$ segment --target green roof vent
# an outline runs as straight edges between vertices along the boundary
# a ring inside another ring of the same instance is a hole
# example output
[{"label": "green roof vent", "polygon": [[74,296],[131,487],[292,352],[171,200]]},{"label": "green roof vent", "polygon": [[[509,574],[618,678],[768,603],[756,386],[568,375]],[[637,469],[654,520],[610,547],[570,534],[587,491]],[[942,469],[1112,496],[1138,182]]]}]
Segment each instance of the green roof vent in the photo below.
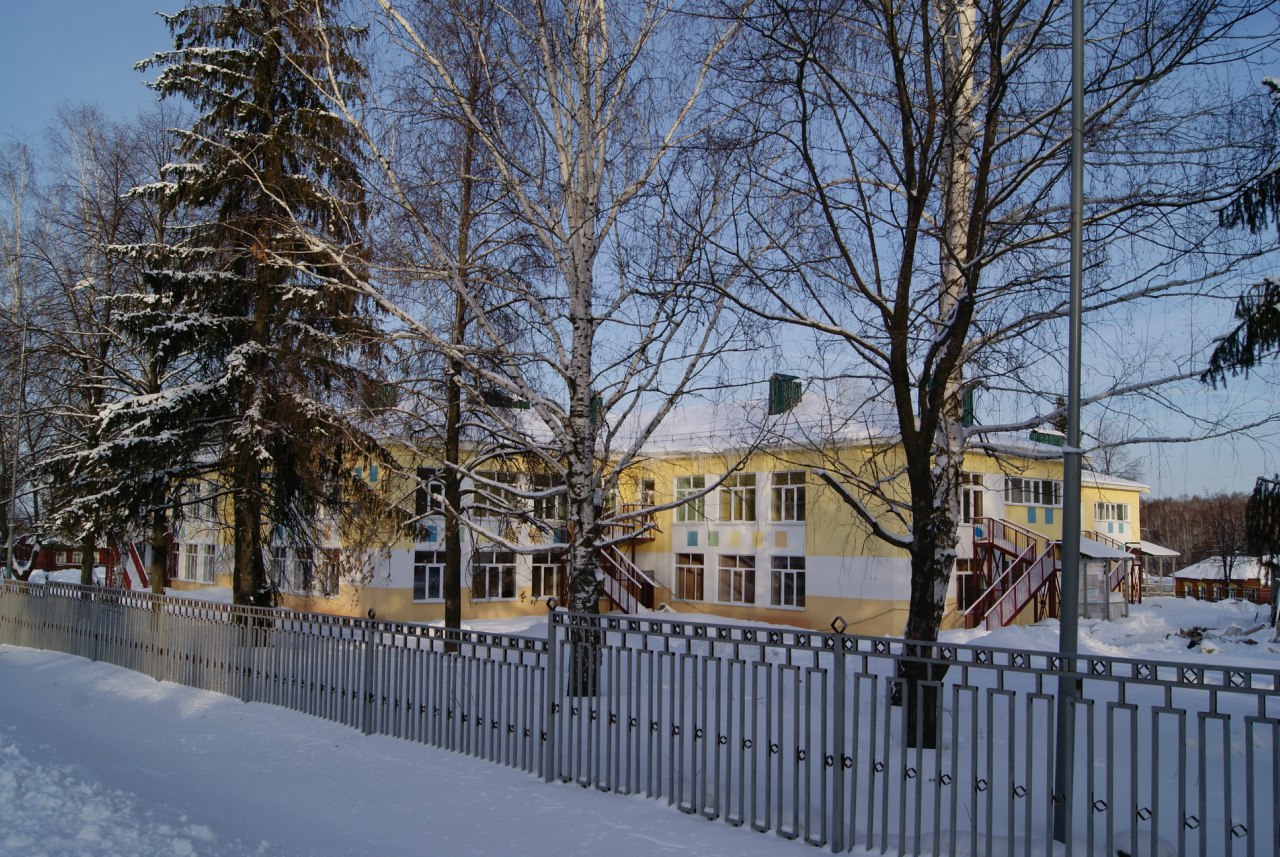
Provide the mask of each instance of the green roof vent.
[{"label": "green roof vent", "polygon": [[802,395],[802,385],[797,377],[779,373],[775,373],[769,378],[768,415],[779,415],[792,409],[801,402]]}]

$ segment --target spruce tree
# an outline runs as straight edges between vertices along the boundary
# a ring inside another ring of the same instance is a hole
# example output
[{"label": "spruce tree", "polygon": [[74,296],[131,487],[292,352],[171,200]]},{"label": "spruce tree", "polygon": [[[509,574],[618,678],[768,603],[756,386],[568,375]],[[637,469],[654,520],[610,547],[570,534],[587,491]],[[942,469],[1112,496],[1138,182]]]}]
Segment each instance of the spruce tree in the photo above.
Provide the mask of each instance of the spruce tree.
[{"label": "spruce tree", "polygon": [[[1227,375],[1245,374],[1261,360],[1280,351],[1280,277],[1269,276],[1249,286],[1237,301],[1235,312],[1237,323],[1228,334],[1221,338],[1212,355],[1202,380],[1215,385],[1224,381]],[[1258,235],[1274,222],[1280,230],[1280,163],[1275,163],[1253,181],[1245,185],[1231,202],[1220,211],[1220,224],[1231,229],[1243,227]],[[1269,88],[1275,109],[1280,110],[1280,79],[1266,77],[1262,82]]]},{"label": "spruce tree", "polygon": [[139,65],[161,70],[153,86],[163,98],[186,98],[197,116],[188,128],[177,130],[176,161],[166,167],[158,192],[181,214],[175,242],[156,255],[170,262],[155,273],[171,313],[149,336],[171,350],[197,356],[201,374],[151,400],[148,417],[156,426],[200,424],[216,443],[216,478],[229,497],[234,529],[234,601],[263,607],[273,600],[262,548],[273,527],[283,530],[294,544],[316,545],[318,515],[336,510],[361,487],[351,476],[351,458],[376,453],[376,444],[359,425],[359,402],[372,383],[368,373],[378,342],[377,324],[363,313],[358,288],[367,263],[361,236],[367,216],[355,142],[339,118],[330,113],[312,80],[332,74],[348,100],[358,100],[364,72],[354,53],[362,31],[330,23],[328,0],[229,0],[223,3],[196,5],[166,17],[175,44]]}]

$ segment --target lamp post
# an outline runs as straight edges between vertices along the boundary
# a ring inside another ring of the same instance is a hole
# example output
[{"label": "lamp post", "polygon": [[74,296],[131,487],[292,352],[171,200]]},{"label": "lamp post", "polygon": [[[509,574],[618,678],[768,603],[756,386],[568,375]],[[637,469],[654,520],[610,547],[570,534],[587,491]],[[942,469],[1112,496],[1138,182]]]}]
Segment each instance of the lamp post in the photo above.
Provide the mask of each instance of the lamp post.
[{"label": "lamp post", "polygon": [[1084,64],[1083,32],[1084,28],[1083,0],[1072,0],[1072,78],[1070,202],[1071,208],[1068,390],[1067,403],[1068,430],[1064,453],[1063,525],[1059,651],[1062,656],[1057,691],[1054,784],[1055,799],[1054,839],[1066,844],[1071,834],[1075,730],[1075,702],[1079,689],[1074,675],[1078,645],[1081,508],[1081,449],[1080,412],[1081,402],[1083,182]]}]

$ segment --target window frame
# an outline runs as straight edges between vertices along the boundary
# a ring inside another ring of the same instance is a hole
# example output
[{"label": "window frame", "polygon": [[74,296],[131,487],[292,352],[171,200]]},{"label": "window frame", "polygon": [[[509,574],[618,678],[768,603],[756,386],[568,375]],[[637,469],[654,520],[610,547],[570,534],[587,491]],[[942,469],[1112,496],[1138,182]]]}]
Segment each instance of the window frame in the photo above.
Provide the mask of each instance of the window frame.
[{"label": "window frame", "polygon": [[[705,573],[706,565],[704,553],[677,553],[674,568],[674,594],[677,599],[692,602],[706,602]],[[695,584],[691,589],[690,584],[691,580]]]},{"label": "window frame", "polygon": [[758,520],[757,493],[757,479],[755,473],[735,473],[725,476],[718,489],[719,508],[718,517],[719,521],[725,523],[753,523]]},{"label": "window frame", "polygon": [[756,568],[756,556],[748,554],[720,554],[717,559],[717,577],[718,583],[717,602],[723,604],[750,606],[756,604],[755,578]]},{"label": "window frame", "polygon": [[[797,471],[774,471],[771,475],[771,497],[770,510],[771,518],[774,522],[791,523],[800,523],[806,521],[807,513],[807,473],[802,470]],[[798,481],[789,481],[798,478]]]},{"label": "window frame", "polygon": [[703,473],[698,475],[680,476],[676,477],[674,498],[676,502],[680,504],[675,507],[675,522],[680,523],[698,523],[707,521],[705,508],[706,494],[706,477]]},{"label": "window frame", "polygon": [[[481,550],[475,552],[472,565],[471,584],[471,601],[512,601],[516,599],[517,591],[515,576],[515,555],[514,551],[496,550]],[[476,585],[483,580],[484,586]]]},{"label": "window frame", "polygon": [[[806,610],[806,592],[807,588],[806,567],[806,557],[802,555],[771,555],[770,560],[770,607]],[[790,579],[790,598],[786,598],[788,578]]]},{"label": "window frame", "polygon": [[[546,551],[533,554],[531,558],[531,599],[540,600],[550,597],[559,597],[561,585],[561,577],[567,575],[567,570],[563,567],[565,551]],[[548,589],[548,578],[551,584]]]},{"label": "window frame", "polygon": [[[1006,505],[1035,506],[1060,508],[1062,504],[1062,496],[1063,484],[1061,480],[1006,476],[1004,487],[1004,501]],[[1050,501],[1046,501],[1044,496],[1046,492],[1050,494]]]},{"label": "window frame", "polygon": [[[445,551],[421,550],[414,550],[413,555],[411,600],[416,603],[443,602],[443,585],[445,558]],[[432,596],[431,575],[433,570],[437,572],[436,589],[438,594]]]}]

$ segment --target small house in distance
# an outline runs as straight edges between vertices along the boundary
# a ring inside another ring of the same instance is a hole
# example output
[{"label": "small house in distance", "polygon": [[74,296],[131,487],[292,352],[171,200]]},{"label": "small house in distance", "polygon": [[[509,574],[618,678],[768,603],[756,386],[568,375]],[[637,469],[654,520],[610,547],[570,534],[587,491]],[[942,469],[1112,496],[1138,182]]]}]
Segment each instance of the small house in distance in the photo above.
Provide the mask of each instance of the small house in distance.
[{"label": "small house in distance", "polygon": [[1259,604],[1270,604],[1272,582],[1267,570],[1257,558],[1241,556],[1235,559],[1228,578],[1220,557],[1211,557],[1186,567],[1174,573],[1176,598],[1190,597],[1207,601],[1217,601],[1232,598],[1246,599]]}]

